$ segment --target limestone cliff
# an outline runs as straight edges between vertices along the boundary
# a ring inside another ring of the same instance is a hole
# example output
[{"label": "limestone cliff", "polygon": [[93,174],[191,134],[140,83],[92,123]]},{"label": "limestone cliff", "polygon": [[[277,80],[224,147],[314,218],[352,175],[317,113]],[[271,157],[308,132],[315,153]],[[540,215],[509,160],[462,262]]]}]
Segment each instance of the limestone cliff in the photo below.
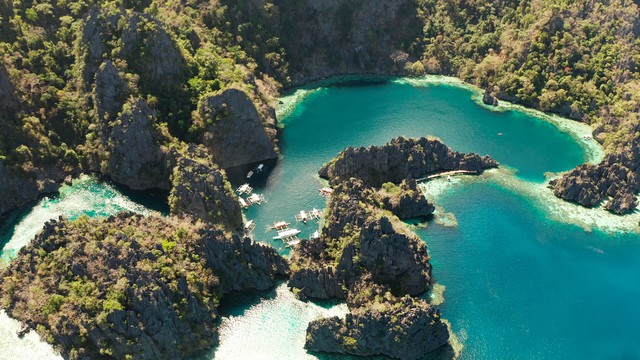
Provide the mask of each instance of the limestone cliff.
[{"label": "limestone cliff", "polygon": [[315,320],[309,323],[305,348],[314,351],[349,354],[364,356],[384,355],[393,358],[406,360],[423,359],[425,355],[447,344],[449,337],[449,330],[441,320],[439,311],[425,302],[408,296],[400,298],[394,296],[384,287],[374,283],[366,276],[356,284],[349,296],[347,302],[351,311],[344,320],[336,317]]},{"label": "limestone cliff", "polygon": [[210,156],[202,146],[190,145],[187,149],[182,151],[189,156],[178,156],[176,165],[171,176],[173,186],[169,198],[169,203],[172,214],[188,214],[196,218],[210,222],[224,225],[227,229],[241,230],[243,223],[241,209],[234,192],[226,178],[224,171],[210,161]]},{"label": "limestone cliff", "polygon": [[584,206],[591,207],[600,205],[602,201],[609,197],[604,207],[609,211],[619,214],[627,213],[634,210],[638,206],[638,201],[635,195],[640,189],[640,141],[633,141],[639,144],[630,144],[630,148],[616,153],[607,155],[601,163],[596,165],[588,164],[581,165],[558,179],[551,182],[555,195],[564,199],[578,203]]},{"label": "limestone cliff", "polygon": [[85,218],[72,222],[63,219],[47,223],[42,231],[0,275],[0,305],[13,317],[25,322],[46,340],[60,347],[65,357],[79,359],[112,358],[159,359],[177,359],[188,358],[212,347],[216,342],[217,307],[222,296],[232,290],[263,290],[273,286],[276,278],[287,273],[287,263],[273,249],[232,235],[218,228],[188,219],[147,217],[123,213],[107,219],[93,220]]},{"label": "limestone cliff", "polygon": [[474,172],[480,172],[488,168],[497,167],[497,162],[488,156],[482,157],[476,154],[464,154],[453,151],[437,139],[422,138],[418,139],[408,139],[399,137],[382,146],[363,147],[357,148],[350,147],[345,150],[320,170],[320,176],[329,180],[331,184],[337,184],[352,177],[360,179],[368,186],[379,187],[386,182],[400,183],[406,178],[418,179],[435,172],[457,170],[466,170]]},{"label": "limestone cliff", "polygon": [[275,112],[269,118],[262,117],[251,100],[244,91],[237,89],[229,89],[219,94],[207,97],[202,100],[198,110],[199,120],[204,128],[200,140],[210,151],[215,161],[223,168],[229,168],[277,158],[275,143],[276,129]]},{"label": "limestone cliff", "polygon": [[352,74],[369,73],[398,74],[405,73],[405,65],[417,61],[419,56],[417,44],[422,34],[422,22],[418,17],[416,3],[410,0],[395,0],[380,2],[360,0],[355,1],[335,0],[310,0],[302,2],[287,0],[273,1],[280,11],[280,35],[290,63],[290,77],[293,84],[297,85],[338,74]]},{"label": "limestone cliff", "polygon": [[110,176],[114,181],[128,186],[133,189],[142,190],[158,188],[168,190],[170,186],[169,178],[173,163],[168,159],[167,150],[167,144],[171,142],[171,138],[156,127],[156,114],[154,110],[150,109],[145,101],[141,99],[133,99],[124,105],[120,114],[110,128],[110,134],[108,138],[108,152],[109,158],[107,167],[102,169],[103,173]]}]

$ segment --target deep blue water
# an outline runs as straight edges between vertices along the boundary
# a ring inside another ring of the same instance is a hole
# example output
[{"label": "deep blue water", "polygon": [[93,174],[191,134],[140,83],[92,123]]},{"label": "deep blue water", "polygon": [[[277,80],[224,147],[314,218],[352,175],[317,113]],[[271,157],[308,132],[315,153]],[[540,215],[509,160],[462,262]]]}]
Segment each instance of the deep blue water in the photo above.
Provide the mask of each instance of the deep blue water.
[{"label": "deep blue water", "polygon": [[[640,311],[635,303],[640,297],[640,238],[636,235],[607,235],[601,232],[586,232],[576,226],[552,222],[528,199],[489,180],[466,183],[438,198],[439,205],[457,217],[457,227],[445,227],[433,222],[417,232],[429,245],[436,280],[446,288],[442,312],[464,345],[462,357],[466,359],[541,358],[640,359]],[[310,95],[285,119],[281,143],[282,157],[265,184],[255,190],[266,196],[267,204],[250,208],[245,215],[256,221],[255,240],[274,245],[284,255],[289,252],[266,226],[281,219],[295,223],[294,216],[298,211],[324,207],[324,199],[317,195],[322,185],[317,175],[319,168],[345,147],[382,144],[397,136],[437,136],[454,149],[489,154],[506,166],[517,170],[517,178],[536,184],[544,181],[544,173],[568,170],[586,160],[585,152],[571,136],[558,130],[554,125],[518,111],[493,112],[476,105],[469,90],[447,85],[416,87],[404,84],[378,82],[367,86],[336,86],[322,89]],[[222,308],[221,344],[206,357],[220,359],[299,359],[317,357],[303,350],[307,322],[317,317],[344,313],[344,306],[298,302],[283,284],[263,298],[228,299]],[[3,249],[5,258],[26,242],[41,226],[43,221],[63,213],[72,217],[78,214],[103,215],[123,209],[148,211],[112,188],[89,181],[65,189],[59,197],[43,200],[20,216],[13,224],[5,224],[0,244],[10,244]],[[0,345],[0,356],[20,353],[27,344],[3,335]],[[305,237],[319,227],[316,222],[296,225]],[[12,334],[4,321],[0,321],[0,334]]]},{"label": "deep blue water", "polygon": [[[446,287],[443,313],[464,345],[462,357],[466,359],[507,358],[611,358],[624,359],[640,357],[640,310],[634,305],[640,294],[640,238],[636,236],[611,236],[598,232],[589,233],[576,226],[552,222],[525,198],[490,181],[467,184],[442,196],[439,201],[446,211],[454,213],[458,221],[458,227],[446,227],[433,223],[417,232],[430,247],[436,280]],[[319,168],[345,147],[382,144],[394,137],[436,135],[455,150],[490,154],[504,165],[517,170],[516,177],[534,183],[544,182],[544,172],[567,171],[586,160],[585,152],[575,140],[549,123],[518,111],[492,112],[471,101],[471,91],[448,85],[434,85],[427,87],[376,83],[369,86],[339,86],[322,89],[306,98],[284,122],[284,134],[281,144],[283,156],[263,190],[269,203],[246,211],[247,216],[257,222],[256,239],[271,244],[287,253],[280,241],[270,239],[274,232],[266,232],[266,226],[278,220],[294,221],[294,214],[302,209],[321,208],[325,201],[316,194],[321,184],[316,174]],[[268,346],[253,348],[251,338],[262,338],[269,343],[276,343],[283,332],[300,330],[306,323],[300,315],[297,321],[288,318],[288,324],[268,323],[274,333],[255,331],[246,323],[243,331],[237,330],[242,320],[235,318],[222,328],[224,340],[218,353],[223,358],[243,357],[260,350],[266,358],[298,358],[306,354],[300,348],[302,340],[288,348],[281,343],[277,351],[270,351]],[[277,306],[251,306],[245,313],[264,326],[269,314],[292,311],[280,301]],[[304,236],[316,229],[315,224],[298,225]],[[230,307],[229,315],[240,309]]]}]

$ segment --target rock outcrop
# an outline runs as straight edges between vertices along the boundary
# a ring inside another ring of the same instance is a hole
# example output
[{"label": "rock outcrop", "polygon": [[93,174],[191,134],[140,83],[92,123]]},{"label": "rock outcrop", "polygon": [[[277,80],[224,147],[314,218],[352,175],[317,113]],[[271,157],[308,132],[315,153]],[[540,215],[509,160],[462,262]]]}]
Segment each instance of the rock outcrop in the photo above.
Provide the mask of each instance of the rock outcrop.
[{"label": "rock outcrop", "polygon": [[499,103],[497,98],[489,88],[487,88],[483,96],[482,100],[484,104],[494,106],[498,106]]},{"label": "rock outcrop", "polygon": [[553,188],[555,195],[563,199],[588,207],[598,206],[605,198],[610,197],[605,205],[606,209],[614,213],[621,214],[627,213],[635,209],[639,203],[635,195],[640,189],[640,163],[639,159],[640,154],[621,152],[607,155],[601,163],[596,165],[588,164],[581,165],[559,178],[554,180],[550,184]]},{"label": "rock outcrop", "polygon": [[230,291],[254,289],[263,290],[273,286],[276,278],[287,274],[287,262],[272,248],[253,243],[247,238],[241,239],[215,227],[188,219],[147,217],[123,213],[107,219],[91,220],[85,217],[73,222],[62,219],[48,222],[40,233],[0,275],[0,305],[12,316],[34,329],[46,340],[60,347],[65,358],[79,359],[114,358],[156,359],[160,358],[183,359],[210,348],[217,342],[216,331],[217,307],[222,296]]},{"label": "rock outcrop", "polygon": [[173,185],[169,199],[169,203],[172,214],[186,214],[213,223],[218,223],[234,230],[241,230],[243,224],[241,208],[230,184],[227,180],[224,172],[211,162],[210,157],[206,150],[201,146],[190,145],[185,152],[189,156],[179,156],[171,178]]},{"label": "rock outcrop", "polygon": [[122,110],[116,121],[112,123],[108,144],[109,156],[108,167],[102,171],[116,182],[137,190],[156,189],[171,189],[169,179],[173,163],[167,158],[167,148],[163,144],[171,142],[168,135],[162,133],[156,126],[156,114],[154,110],[150,109],[143,99],[133,99],[124,105]]},{"label": "rock outcrop", "polygon": [[99,7],[95,6],[89,11],[84,20],[79,42],[84,58],[78,59],[83,69],[83,80],[87,87],[94,82],[94,77],[103,61],[121,59],[126,61],[128,71],[139,76],[139,84],[143,92],[163,97],[170,97],[178,94],[182,81],[186,80],[186,64],[179,50],[165,29],[163,24],[151,16],[122,8]]},{"label": "rock outcrop", "polygon": [[424,219],[432,215],[435,208],[432,204],[428,202],[419,188],[415,179],[406,179],[398,186],[390,182],[383,184],[382,188],[379,192],[383,208],[390,211],[402,220],[419,218]]},{"label": "rock outcrop", "polygon": [[413,297],[426,292],[432,284],[430,257],[425,243],[409,230],[399,218],[427,217],[433,213],[435,207],[427,201],[418,188],[416,179],[444,170],[467,170],[476,174],[498,165],[491,157],[454,152],[438,140],[425,138],[415,139],[397,138],[385,145],[366,148],[348,148],[322,167],[320,173],[334,188],[328,204],[325,223],[319,239],[303,242],[295,248],[290,259],[291,277],[288,284],[300,298],[346,298],[350,312],[344,320],[336,317],[316,320],[309,324],[305,346],[308,350],[366,356],[381,355],[402,359],[419,359],[448,343],[449,329],[439,316],[439,312],[424,301]]},{"label": "rock outcrop", "polygon": [[309,323],[305,348],[312,351],[348,354],[363,356],[382,355],[405,360],[423,359],[425,355],[447,344],[449,337],[449,329],[441,320],[439,311],[423,301],[407,296],[400,298],[393,296],[385,287],[374,284],[368,276],[359,281],[349,295],[348,304],[351,311],[344,320],[336,317],[315,320]]},{"label": "rock outcrop", "polygon": [[358,74],[363,73],[404,74],[407,64],[415,62],[420,56],[411,45],[416,39],[421,37],[423,25],[418,16],[417,9],[413,1],[403,0],[394,0],[382,2],[331,0],[313,0],[291,6],[282,1],[273,1],[279,10],[280,39],[286,51],[290,66],[291,82],[296,85],[338,74]]},{"label": "rock outcrop", "polygon": [[224,169],[278,158],[275,145],[276,125],[263,119],[254,104],[244,91],[236,89],[229,89],[220,94],[204,98],[199,107],[198,114],[204,130],[200,140],[210,151],[215,161]]},{"label": "rock outcrop", "polygon": [[439,140],[434,138],[407,139],[400,137],[392,140],[387,145],[355,148],[350,147],[341,152],[335,159],[324,165],[320,171],[320,176],[329,180],[331,184],[337,184],[352,177],[362,180],[366,186],[379,187],[386,182],[399,183],[408,178],[418,179],[435,172],[457,170],[466,170],[479,173],[486,169],[499,166],[497,162],[488,156],[482,157],[473,153],[466,154],[453,151]]}]

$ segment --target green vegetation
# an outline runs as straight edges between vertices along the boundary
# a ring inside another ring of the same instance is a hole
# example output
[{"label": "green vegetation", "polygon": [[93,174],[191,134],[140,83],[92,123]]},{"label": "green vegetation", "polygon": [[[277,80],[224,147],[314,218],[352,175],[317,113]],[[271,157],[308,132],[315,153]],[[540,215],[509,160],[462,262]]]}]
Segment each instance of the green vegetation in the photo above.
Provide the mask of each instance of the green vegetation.
[{"label": "green vegetation", "polygon": [[157,304],[159,312],[171,318],[192,320],[190,324],[176,324],[185,342],[190,340],[192,332],[202,337],[199,341],[210,345],[215,337],[210,326],[216,317],[216,309],[220,295],[217,278],[200,253],[202,223],[193,225],[151,217],[146,219],[138,216],[119,215],[113,218],[96,221],[85,217],[73,222],[51,223],[29,248],[29,256],[20,256],[13,262],[0,283],[2,302],[14,317],[25,320],[33,326],[37,325],[38,332],[50,341],[71,341],[72,346],[64,349],[69,353],[93,355],[94,344],[98,344],[97,352],[110,354],[116,346],[126,354],[135,356],[146,336],[112,341],[100,333],[103,326],[115,329],[131,326],[141,328],[140,319],[126,317],[128,313],[154,317],[153,309],[143,310],[148,294],[154,293],[170,302]]},{"label": "green vegetation", "polygon": [[108,218],[90,219],[85,216],[73,221],[61,219],[48,222],[32,242],[23,249],[7,268],[0,271],[0,304],[8,314],[32,327],[47,341],[59,347],[65,358],[100,358],[103,354],[116,358],[189,358],[212,347],[217,341],[217,310],[221,297],[231,291],[268,289],[275,284],[275,278],[287,274],[287,262],[273,249],[233,235],[219,226],[189,218],[144,216],[127,213],[121,213]]},{"label": "green vegetation", "polygon": [[516,1],[470,2],[435,0],[419,0],[420,15],[425,21],[422,62],[427,72],[453,74],[484,88],[488,88],[505,98],[547,111],[556,112],[594,125],[599,139],[611,152],[630,139],[629,129],[637,124],[640,107],[640,99],[637,95],[640,84],[640,44],[637,24],[639,11],[637,1],[623,0],[604,3],[590,0],[572,1]]}]

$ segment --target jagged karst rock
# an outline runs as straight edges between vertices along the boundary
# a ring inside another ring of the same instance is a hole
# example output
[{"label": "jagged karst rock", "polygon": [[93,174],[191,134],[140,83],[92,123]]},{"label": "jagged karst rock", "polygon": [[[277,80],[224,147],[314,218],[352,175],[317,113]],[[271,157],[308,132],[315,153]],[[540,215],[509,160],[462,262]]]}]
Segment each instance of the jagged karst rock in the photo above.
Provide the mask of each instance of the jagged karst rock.
[{"label": "jagged karst rock", "polygon": [[449,329],[440,318],[439,312],[422,300],[414,298],[428,290],[432,284],[430,257],[425,243],[409,230],[400,218],[426,217],[433,213],[434,207],[422,195],[415,180],[432,173],[449,170],[467,170],[476,174],[499,165],[493,158],[455,152],[438,140],[423,138],[417,139],[397,138],[385,145],[366,148],[348,148],[322,167],[319,175],[328,180],[333,188],[320,238],[303,243],[295,248],[290,259],[291,277],[288,284],[300,298],[347,298],[350,312],[344,320],[337,317],[312,321],[308,327],[305,348],[314,351],[360,355],[383,355],[401,359],[418,359],[448,343]]},{"label": "jagged karst rock", "polygon": [[498,100],[493,93],[489,88],[487,88],[483,96],[482,100],[484,104],[494,106],[498,106]]},{"label": "jagged karst rock", "polygon": [[313,0],[291,6],[278,2],[274,2],[279,8],[279,20],[280,36],[289,60],[292,85],[296,85],[338,74],[357,74],[364,73],[403,74],[408,63],[416,61],[420,55],[409,44],[420,35],[422,24],[418,17],[415,3],[407,0],[394,0],[382,2],[331,0]]},{"label": "jagged karst rock", "polygon": [[275,124],[270,124],[264,120],[247,94],[241,90],[235,89],[229,89],[220,94],[204,98],[199,107],[199,116],[204,128],[201,140],[211,153],[215,161],[223,168],[228,168],[278,158],[274,143],[275,133]]},{"label": "jagged karst rock", "polygon": [[383,208],[390,211],[401,219],[427,218],[431,215],[435,209],[434,205],[428,202],[419,188],[415,179],[406,179],[397,187],[391,183],[387,183],[383,184],[383,189],[379,191]]},{"label": "jagged karst rock", "polygon": [[406,178],[418,179],[435,172],[457,170],[466,170],[479,173],[486,169],[499,166],[497,162],[488,156],[482,157],[476,154],[463,154],[451,150],[439,140],[426,138],[410,139],[401,137],[391,140],[387,145],[355,148],[350,147],[341,152],[336,158],[324,165],[320,171],[320,176],[329,180],[332,185],[353,177],[360,179],[368,186],[379,187],[386,182],[400,183]]},{"label": "jagged karst rock", "polygon": [[553,189],[555,195],[563,199],[588,207],[598,206],[607,196],[612,198],[605,205],[606,209],[614,213],[623,214],[634,210],[638,205],[634,194],[640,191],[640,150],[633,152],[637,144],[630,144],[630,149],[620,151],[614,154],[607,155],[602,162],[596,165],[590,164],[583,164],[559,178],[551,181],[550,185]]},{"label": "jagged karst rock", "polygon": [[189,157],[179,156],[171,177],[173,185],[169,199],[169,203],[172,214],[188,214],[200,219],[213,223],[221,223],[229,229],[241,230],[243,223],[241,209],[237,199],[223,171],[210,161],[210,157],[204,148],[200,146],[190,145],[186,151]]},{"label": "jagged karst rock", "polygon": [[393,358],[410,360],[423,358],[429,353],[447,344],[449,337],[449,329],[441,320],[439,311],[423,301],[407,296],[400,298],[393,296],[385,287],[375,284],[369,276],[364,276],[349,293],[348,304],[351,311],[344,320],[336,317],[315,320],[309,323],[305,348],[312,351],[349,354],[364,356],[385,355]]},{"label": "jagged karst rock", "polygon": [[111,130],[108,142],[110,146],[108,167],[105,172],[115,181],[136,190],[157,189],[170,189],[169,176],[172,163],[167,161],[167,148],[160,145],[169,137],[156,128],[156,115],[154,110],[150,109],[143,99],[137,99],[126,103],[120,115]]},{"label": "jagged karst rock", "polygon": [[[112,9],[95,6],[89,11],[84,20],[79,43],[83,50],[84,58],[80,59],[83,69],[83,80],[87,87],[92,83],[100,65],[105,61],[117,57],[126,61],[129,71],[140,76],[139,84],[144,92],[169,97],[173,91],[176,91],[186,75],[186,64],[176,45],[166,31],[163,24],[149,15],[140,13],[122,8]],[[116,47],[119,42],[121,46]]]},{"label": "jagged karst rock", "polygon": [[216,227],[187,219],[150,217],[122,213],[105,219],[93,220],[82,218],[74,222],[62,219],[48,222],[31,244],[21,250],[18,256],[0,276],[0,303],[12,317],[19,319],[38,331],[43,338],[61,347],[63,356],[81,359],[116,358],[156,359],[161,358],[184,359],[211,348],[217,341],[216,319],[219,299],[230,291],[255,289],[264,290],[274,285],[277,278],[287,274],[287,262],[272,248],[242,239]]},{"label": "jagged karst rock", "polygon": [[126,82],[121,75],[119,69],[115,66],[111,60],[106,60],[99,68],[95,76],[96,76],[94,95],[94,101],[98,116],[98,120],[100,124],[107,124],[115,118],[121,110],[127,98],[131,91],[128,87]]}]

